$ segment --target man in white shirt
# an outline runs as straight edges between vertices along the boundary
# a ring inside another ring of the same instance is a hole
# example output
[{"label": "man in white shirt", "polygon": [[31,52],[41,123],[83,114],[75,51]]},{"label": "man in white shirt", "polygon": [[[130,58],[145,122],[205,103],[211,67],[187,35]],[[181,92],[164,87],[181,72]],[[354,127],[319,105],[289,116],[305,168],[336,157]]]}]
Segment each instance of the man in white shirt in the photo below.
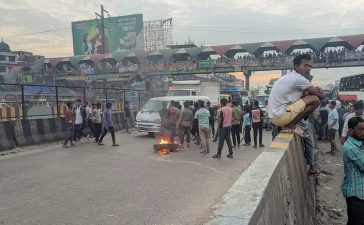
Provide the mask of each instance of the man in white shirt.
[{"label": "man in white shirt", "polygon": [[[281,77],[280,79],[276,81],[272,88],[269,98],[268,105],[268,115],[272,123],[284,129],[282,130],[292,130],[296,129],[297,133],[299,134],[304,132],[302,128],[299,131],[299,126],[296,127],[297,123],[306,117],[318,107],[321,99],[325,98],[321,88],[312,86],[310,82],[307,78],[309,78],[312,65],[311,57],[307,54],[303,54],[295,57],[293,61],[294,65],[294,70]],[[309,94],[303,97],[304,92]]]},{"label": "man in white shirt", "polygon": [[331,150],[332,151],[326,152],[334,155],[338,150],[338,149],[335,142],[335,135],[339,128],[339,115],[337,109],[335,108],[336,104],[336,102],[334,101],[330,101],[329,105],[330,111],[329,111],[327,123],[324,126],[324,128],[328,127],[328,138],[330,142],[331,146]]},{"label": "man in white shirt", "polygon": [[341,139],[340,137],[341,144],[344,144],[348,137],[348,122],[351,118],[356,117],[360,117],[364,118],[363,111],[363,105],[364,105],[362,101],[358,101],[353,104],[354,112],[349,114],[346,116],[342,132]]},{"label": "man in white shirt", "polygon": [[76,102],[76,108],[74,110],[75,119],[74,128],[74,141],[79,141],[81,137],[82,133],[83,118],[82,113],[82,103],[81,99],[77,99]]}]

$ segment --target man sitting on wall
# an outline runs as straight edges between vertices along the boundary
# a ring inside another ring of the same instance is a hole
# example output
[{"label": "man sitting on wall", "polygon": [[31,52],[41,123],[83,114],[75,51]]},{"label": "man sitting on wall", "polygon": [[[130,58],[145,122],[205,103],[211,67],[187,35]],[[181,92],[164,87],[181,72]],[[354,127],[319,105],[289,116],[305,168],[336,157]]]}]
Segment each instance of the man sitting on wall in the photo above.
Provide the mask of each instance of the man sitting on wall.
[{"label": "man sitting on wall", "polygon": [[[268,104],[268,115],[272,123],[284,129],[282,130],[295,130],[296,133],[304,137],[304,130],[299,126],[296,127],[297,123],[306,117],[318,107],[321,99],[325,98],[321,88],[312,86],[310,81],[306,78],[310,76],[310,72],[312,67],[312,63],[310,55],[306,54],[302,54],[295,57],[293,61],[294,65],[294,70],[288,73],[275,82],[270,93]],[[309,95],[303,96],[304,91]]]}]

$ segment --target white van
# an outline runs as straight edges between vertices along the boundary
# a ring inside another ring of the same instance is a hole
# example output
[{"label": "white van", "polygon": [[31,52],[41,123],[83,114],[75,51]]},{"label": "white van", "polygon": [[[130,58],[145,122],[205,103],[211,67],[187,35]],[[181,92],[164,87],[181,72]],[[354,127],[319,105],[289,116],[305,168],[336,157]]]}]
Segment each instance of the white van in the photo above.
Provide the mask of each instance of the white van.
[{"label": "white van", "polygon": [[183,102],[187,101],[191,101],[196,102],[200,100],[205,102],[210,101],[209,97],[205,96],[168,96],[166,97],[161,97],[153,98],[147,101],[147,102],[137,114],[135,123],[137,131],[139,132],[158,133],[160,129],[161,125],[161,119],[159,113],[163,108],[168,108],[171,101],[179,102],[183,108]]}]

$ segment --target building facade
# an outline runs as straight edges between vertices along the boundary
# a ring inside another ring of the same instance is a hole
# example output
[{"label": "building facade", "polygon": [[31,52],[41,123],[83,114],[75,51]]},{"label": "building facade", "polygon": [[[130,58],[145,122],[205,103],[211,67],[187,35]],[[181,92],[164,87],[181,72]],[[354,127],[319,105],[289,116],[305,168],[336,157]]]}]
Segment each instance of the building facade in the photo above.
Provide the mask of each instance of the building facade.
[{"label": "building facade", "polygon": [[16,53],[11,52],[10,47],[9,45],[2,40],[0,43],[0,73],[9,73],[12,67],[18,64],[17,55]]}]

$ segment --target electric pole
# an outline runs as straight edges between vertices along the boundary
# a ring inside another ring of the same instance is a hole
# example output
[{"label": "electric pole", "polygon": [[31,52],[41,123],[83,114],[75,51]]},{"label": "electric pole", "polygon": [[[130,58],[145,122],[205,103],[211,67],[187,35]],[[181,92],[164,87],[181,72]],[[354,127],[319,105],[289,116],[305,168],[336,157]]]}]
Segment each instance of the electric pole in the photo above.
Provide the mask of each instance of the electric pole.
[{"label": "electric pole", "polygon": [[100,29],[101,35],[101,52],[102,54],[106,53],[105,50],[105,29],[104,16],[104,12],[109,13],[108,11],[104,9],[103,5],[101,5],[101,12],[99,15],[96,11],[95,13],[96,17],[100,17],[101,23],[101,31]]}]

